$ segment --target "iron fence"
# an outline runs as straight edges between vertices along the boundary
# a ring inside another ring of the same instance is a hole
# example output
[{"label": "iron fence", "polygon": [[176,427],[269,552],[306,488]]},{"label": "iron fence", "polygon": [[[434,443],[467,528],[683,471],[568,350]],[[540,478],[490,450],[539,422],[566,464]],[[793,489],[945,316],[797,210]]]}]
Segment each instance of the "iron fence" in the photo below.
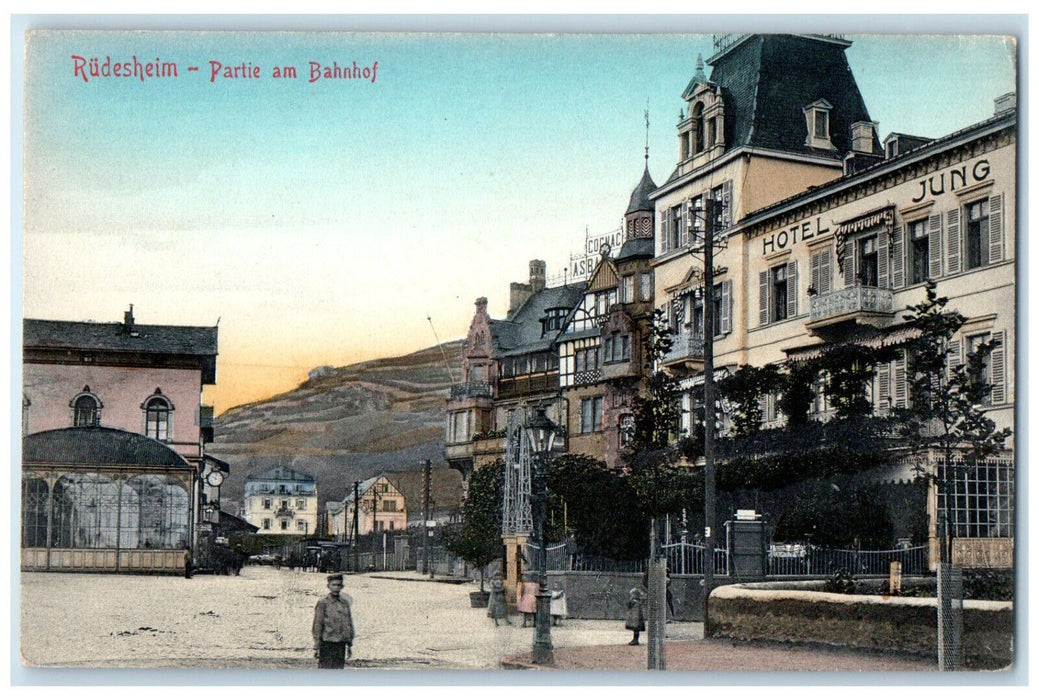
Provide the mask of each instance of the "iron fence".
[{"label": "iron fence", "polygon": [[[661,548],[667,557],[669,573],[684,575],[702,575],[707,554],[705,545],[679,542],[665,545]],[[727,576],[729,572],[729,553],[727,549],[716,547],[714,551],[714,573],[719,576]]]},{"label": "iron fence", "polygon": [[889,574],[891,562],[898,561],[901,565],[903,575],[923,575],[929,573],[929,554],[927,546],[879,550],[835,549],[819,547],[808,544],[771,544],[767,554],[768,565],[767,574],[773,576],[831,576],[840,571],[845,571],[853,575],[872,575],[883,576]]},{"label": "iron fence", "polygon": [[[929,574],[929,552],[927,546],[877,550],[845,549],[825,548],[803,543],[772,543],[764,553],[766,560],[766,576],[780,576],[829,577],[842,570],[856,576],[887,576],[894,561],[901,563],[902,576]],[[646,569],[646,560],[624,561],[574,552],[565,542],[547,546],[547,570],[552,571],[627,572],[643,573]],[[703,544],[679,542],[663,545],[661,549],[668,561],[668,573],[680,575],[703,575],[707,548]],[[715,547],[714,574],[723,577],[730,575],[730,560],[728,548]],[[527,542],[524,553],[528,570],[538,570],[540,565],[540,548]]]}]

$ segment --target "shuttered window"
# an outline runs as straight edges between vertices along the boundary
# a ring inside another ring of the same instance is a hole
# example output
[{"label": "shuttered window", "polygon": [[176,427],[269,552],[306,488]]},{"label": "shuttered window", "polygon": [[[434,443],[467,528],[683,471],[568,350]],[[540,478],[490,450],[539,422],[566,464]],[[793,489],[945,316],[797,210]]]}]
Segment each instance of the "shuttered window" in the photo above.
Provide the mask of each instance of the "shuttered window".
[{"label": "shuttered window", "polygon": [[832,248],[827,247],[812,253],[810,261],[810,265],[811,285],[815,292],[820,295],[829,293],[832,289],[831,272]]}]

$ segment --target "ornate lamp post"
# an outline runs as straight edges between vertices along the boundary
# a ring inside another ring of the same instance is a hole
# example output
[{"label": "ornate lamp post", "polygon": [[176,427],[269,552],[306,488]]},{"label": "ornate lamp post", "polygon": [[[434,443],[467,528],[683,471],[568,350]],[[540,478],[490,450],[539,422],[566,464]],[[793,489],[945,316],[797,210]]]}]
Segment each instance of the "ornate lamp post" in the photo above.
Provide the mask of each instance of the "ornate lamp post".
[{"label": "ornate lamp post", "polygon": [[548,589],[546,513],[547,509],[547,480],[546,475],[548,460],[557,435],[557,427],[546,415],[544,408],[538,408],[536,414],[525,423],[524,428],[533,457],[537,510],[536,520],[540,542],[540,552],[539,573],[540,585],[536,597],[535,628],[532,652],[532,663],[550,665],[555,663],[551,635],[550,601],[551,595]]}]

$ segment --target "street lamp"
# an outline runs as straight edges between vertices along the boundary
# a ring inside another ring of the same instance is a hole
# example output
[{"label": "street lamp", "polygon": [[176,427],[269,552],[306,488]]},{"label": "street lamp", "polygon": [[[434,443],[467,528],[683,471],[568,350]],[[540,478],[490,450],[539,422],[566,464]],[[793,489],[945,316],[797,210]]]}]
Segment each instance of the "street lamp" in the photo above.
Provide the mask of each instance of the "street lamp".
[{"label": "street lamp", "polygon": [[536,596],[535,629],[532,653],[532,662],[536,664],[549,665],[555,664],[551,635],[550,601],[551,595],[548,589],[546,513],[547,509],[547,463],[557,435],[557,427],[546,415],[544,408],[539,407],[535,415],[526,421],[524,428],[534,460],[534,473],[537,486],[537,519],[540,542],[540,554],[539,571],[540,585]]}]

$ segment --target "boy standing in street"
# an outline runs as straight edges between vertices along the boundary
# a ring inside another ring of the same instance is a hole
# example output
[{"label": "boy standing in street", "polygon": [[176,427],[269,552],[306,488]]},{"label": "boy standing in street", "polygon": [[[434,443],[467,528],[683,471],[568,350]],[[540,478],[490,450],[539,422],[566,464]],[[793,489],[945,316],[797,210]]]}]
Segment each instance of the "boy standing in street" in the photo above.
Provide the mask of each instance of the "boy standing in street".
[{"label": "boy standing in street", "polygon": [[341,595],[343,587],[343,574],[334,574],[327,577],[329,595],[321,599],[316,605],[312,630],[314,641],[315,656],[319,659],[319,668],[344,669],[345,659],[352,657],[352,645],[354,634],[349,596]]}]

